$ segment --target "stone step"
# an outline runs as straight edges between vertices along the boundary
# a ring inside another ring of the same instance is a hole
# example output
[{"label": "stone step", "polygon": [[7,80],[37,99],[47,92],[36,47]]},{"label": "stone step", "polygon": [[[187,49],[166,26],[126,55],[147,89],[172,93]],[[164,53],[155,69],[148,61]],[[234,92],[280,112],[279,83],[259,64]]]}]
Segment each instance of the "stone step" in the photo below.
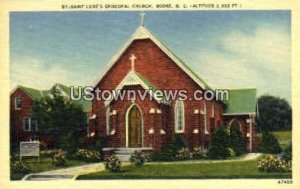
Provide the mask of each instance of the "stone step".
[{"label": "stone step", "polygon": [[117,156],[121,162],[129,162],[130,160],[130,155],[128,154],[116,154],[116,158]]},{"label": "stone step", "polygon": [[133,151],[143,151],[152,150],[152,148],[116,148],[114,152],[116,153],[114,154],[131,154],[135,152]]},{"label": "stone step", "polygon": [[22,180],[33,180],[38,181],[49,180],[53,180],[68,179],[72,179],[73,177],[73,175],[57,174],[48,174],[50,175],[44,174],[28,174],[30,175],[26,175]]}]

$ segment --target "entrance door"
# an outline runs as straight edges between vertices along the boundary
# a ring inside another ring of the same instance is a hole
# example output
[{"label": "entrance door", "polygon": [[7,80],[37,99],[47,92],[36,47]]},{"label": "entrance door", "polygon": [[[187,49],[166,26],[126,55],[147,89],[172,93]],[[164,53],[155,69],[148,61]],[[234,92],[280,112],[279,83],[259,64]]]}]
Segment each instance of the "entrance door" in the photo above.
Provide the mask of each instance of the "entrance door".
[{"label": "entrance door", "polygon": [[142,118],[141,113],[137,106],[134,105],[129,111],[130,111],[128,117],[129,120],[128,121],[129,125],[128,126],[129,147],[142,147]]}]

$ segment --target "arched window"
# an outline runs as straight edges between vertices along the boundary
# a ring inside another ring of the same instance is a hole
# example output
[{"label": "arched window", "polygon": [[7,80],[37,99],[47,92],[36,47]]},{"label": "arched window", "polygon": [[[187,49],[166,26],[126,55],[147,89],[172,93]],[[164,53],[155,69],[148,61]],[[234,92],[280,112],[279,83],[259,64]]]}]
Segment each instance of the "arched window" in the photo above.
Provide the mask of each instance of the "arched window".
[{"label": "arched window", "polygon": [[107,107],[106,114],[106,131],[107,135],[110,135],[110,118],[111,116],[110,107]]},{"label": "arched window", "polygon": [[175,132],[178,133],[183,133],[184,131],[185,116],[184,115],[184,102],[179,100],[177,100],[175,104]]}]

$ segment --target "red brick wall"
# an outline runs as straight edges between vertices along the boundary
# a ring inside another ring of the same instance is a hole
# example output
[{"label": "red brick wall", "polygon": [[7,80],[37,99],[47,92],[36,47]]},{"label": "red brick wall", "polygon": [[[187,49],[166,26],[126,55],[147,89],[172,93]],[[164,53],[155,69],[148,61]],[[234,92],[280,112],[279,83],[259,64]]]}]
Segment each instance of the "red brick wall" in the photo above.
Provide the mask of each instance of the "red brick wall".
[{"label": "red brick wall", "polygon": [[[49,134],[39,135],[35,132],[28,131],[24,131],[23,126],[23,119],[26,117],[31,117],[31,110],[34,102],[30,96],[21,89],[17,88],[10,96],[10,124],[11,132],[10,136],[12,141],[26,141],[32,139],[32,140],[39,139],[44,142],[48,145],[51,146],[51,141],[55,140],[54,136],[53,136]],[[15,98],[17,97],[21,97],[22,99],[22,106],[20,110],[15,109]],[[87,116],[91,117],[91,112],[87,112]],[[85,131],[82,135],[86,135]],[[39,128],[39,123],[38,126]]]},{"label": "red brick wall", "polygon": [[[31,132],[25,131],[23,129],[23,121],[24,117],[31,117],[31,109],[33,102],[30,96],[27,95],[24,91],[19,88],[18,88],[11,94],[10,99],[10,120],[11,136],[11,140],[16,141],[21,141],[28,140],[31,138],[33,139],[35,136],[35,132]],[[18,97],[18,96],[22,98],[22,106],[20,110],[16,110],[15,107],[15,98]]]},{"label": "red brick wall", "polygon": [[[160,49],[150,40],[135,40],[106,74],[102,80],[95,86],[102,90],[105,89],[113,90],[118,85],[131,69],[131,63],[129,59],[132,53],[136,56],[135,70],[148,80],[159,89],[163,89],[176,90],[185,89],[189,91],[188,95],[188,99],[192,98],[195,90],[202,89],[183,71]],[[199,146],[204,139],[209,141],[210,135],[203,135],[204,121],[204,116],[199,114],[194,114],[194,109],[203,110],[203,101],[188,100],[184,102],[185,110],[185,130],[183,135],[190,146]],[[163,108],[163,115],[166,115],[166,136],[163,136],[165,140],[157,136],[153,139],[145,135],[145,145],[153,145],[158,146],[159,141],[156,140],[160,140],[162,146],[168,143],[175,133],[174,126],[174,110],[175,102],[171,102],[171,106]],[[94,100],[93,105],[93,111],[97,116],[95,128],[96,126],[98,135],[105,135],[106,122],[105,119],[105,112],[106,112],[103,101],[98,101]],[[122,120],[119,120],[120,130],[120,136],[114,139],[110,136],[108,146],[124,146],[125,139],[124,124]],[[149,107],[155,108],[157,105],[145,101],[143,102],[137,102],[144,111],[143,116],[148,128],[153,121],[151,121],[153,115],[149,114]],[[130,102],[117,102],[118,106],[114,108],[124,117],[125,112]],[[222,109],[219,104],[216,103],[215,116],[214,120],[220,119],[222,123]],[[207,117],[209,120],[211,113],[211,102],[207,102]],[[194,129],[200,129],[198,134],[193,133]],[[210,130],[210,123],[208,119],[208,130]],[[150,140],[155,140],[155,142],[150,142]]]}]

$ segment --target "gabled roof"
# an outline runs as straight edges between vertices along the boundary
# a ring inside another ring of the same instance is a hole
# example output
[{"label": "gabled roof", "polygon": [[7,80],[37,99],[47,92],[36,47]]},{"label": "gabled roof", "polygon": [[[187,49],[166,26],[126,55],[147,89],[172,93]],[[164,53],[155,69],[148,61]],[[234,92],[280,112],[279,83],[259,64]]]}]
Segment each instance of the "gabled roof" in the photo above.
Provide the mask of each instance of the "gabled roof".
[{"label": "gabled roof", "polygon": [[205,83],[203,79],[198,76],[195,72],[194,73],[190,67],[189,67],[173,53],[161,42],[148,30],[143,26],[141,26],[137,28],[137,29],[131,37],[125,44],[117,54],[113,57],[108,66],[106,71],[102,74],[101,74],[100,78],[95,84],[95,86],[102,80],[105,75],[110,69],[117,61],[133,41],[141,39],[149,39],[151,40],[166,54],[186,73],[198,84],[201,88],[206,89],[210,88],[207,83]]},{"label": "gabled roof", "polygon": [[225,111],[224,110],[224,115],[235,115],[254,114],[256,113],[256,89],[252,88],[254,89],[233,89],[229,90],[229,101],[225,102],[226,106],[227,104]]},{"label": "gabled roof", "polygon": [[[55,88],[61,91],[63,95],[69,97],[70,99],[71,91],[71,87],[58,83],[57,83],[51,88]],[[80,100],[76,100],[75,102],[80,105],[81,105],[83,109],[85,112],[89,111],[92,107],[92,101],[83,99],[82,97]],[[78,88],[77,89],[76,87],[74,91],[76,96],[78,93]]]},{"label": "gabled roof", "polygon": [[38,90],[33,88],[27,87],[20,85],[17,87],[19,88],[32,98],[33,100],[37,100],[41,99],[44,95],[45,94],[49,92],[46,90]]},{"label": "gabled roof", "polygon": [[[163,98],[159,98],[153,94],[157,90],[159,90],[152,83],[140,74],[137,72],[133,70],[132,70],[128,72],[128,73],[119,84],[116,88],[115,91],[118,92],[125,86],[139,85],[144,88],[144,89],[149,91],[150,95],[159,103],[163,103],[168,104],[168,102],[164,96],[161,97]],[[105,104],[106,106],[110,104],[110,103],[114,98],[117,94],[113,93],[113,98],[110,98],[110,100],[105,102]]]},{"label": "gabled roof", "polygon": [[55,83],[57,84],[53,85],[51,89],[55,88],[61,92],[64,96],[70,96],[71,92],[71,87],[69,87],[65,85],[59,83]]},{"label": "gabled roof", "polygon": [[[18,85],[16,89],[19,88],[32,98],[32,100],[39,100],[44,97],[45,97],[50,94],[50,90],[40,90],[28,87],[22,86],[23,85]],[[92,103],[93,102],[82,99],[75,101],[75,102],[82,106],[83,110],[86,112],[88,112],[92,107]],[[65,85],[57,83],[52,87],[50,88],[58,87],[65,96],[70,97],[71,87],[69,87]],[[12,92],[13,93],[15,90],[12,91]]]}]

